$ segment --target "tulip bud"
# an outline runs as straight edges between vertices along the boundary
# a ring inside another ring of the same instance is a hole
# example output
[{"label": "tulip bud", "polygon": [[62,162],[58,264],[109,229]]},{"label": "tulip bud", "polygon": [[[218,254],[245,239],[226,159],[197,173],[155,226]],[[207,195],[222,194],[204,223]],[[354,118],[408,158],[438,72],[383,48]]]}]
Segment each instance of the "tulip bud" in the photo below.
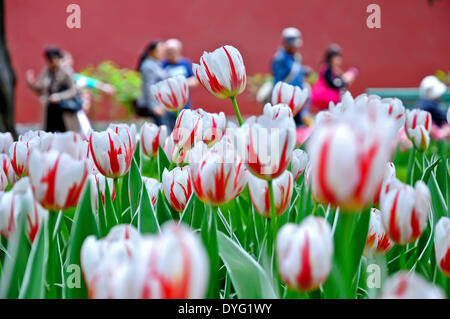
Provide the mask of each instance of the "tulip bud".
[{"label": "tulip bud", "polygon": [[161,188],[161,183],[157,180],[153,178],[143,177],[142,176],[142,180],[145,186],[147,192],[151,201],[153,206],[155,206],[158,198],[158,193]]},{"label": "tulip bud", "polygon": [[[235,141],[237,150],[242,153],[241,157],[244,159],[248,169],[256,176],[269,180],[277,177],[281,175],[287,167],[291,159],[296,141],[295,134],[295,126],[290,109],[285,107],[286,112],[279,112],[269,105],[265,105],[264,114],[258,117],[253,116],[246,120],[243,126],[235,132]],[[242,141],[245,145],[241,145]]]},{"label": "tulip bud", "polygon": [[217,206],[227,203],[239,195],[246,185],[246,170],[242,161],[237,155],[231,143],[224,137],[209,150],[203,142],[198,143],[191,151],[192,155],[190,169],[192,185],[198,198],[206,203],[210,203]]},{"label": "tulip bud", "polygon": [[113,179],[107,178],[98,172],[97,174],[90,174],[89,177],[91,197],[91,201],[95,212],[98,208],[98,188],[100,191],[101,199],[104,206],[105,204],[106,180],[108,183],[108,187],[110,192],[111,200],[114,201],[116,195],[115,191],[115,187]]},{"label": "tulip bud", "polygon": [[10,149],[10,154],[11,164],[14,170],[18,177],[28,176],[27,159],[28,161],[29,152],[32,146],[34,146],[34,142],[22,142],[18,141],[11,144]]},{"label": "tulip bud", "polygon": [[381,104],[384,108],[385,112],[385,114],[389,117],[395,122],[395,126],[397,131],[404,127],[405,119],[405,109],[403,105],[402,101],[396,98],[385,98],[380,100]]},{"label": "tulip bud", "polygon": [[0,232],[5,238],[9,238],[14,233],[17,220],[21,211],[26,210],[26,231],[29,239],[32,243],[41,226],[45,225],[45,221],[48,217],[48,212],[37,202],[34,199],[28,178],[24,177],[15,184],[11,191],[4,193],[0,200]]},{"label": "tulip bud", "polygon": [[69,154],[72,158],[80,160],[84,160],[86,155],[85,152],[85,147],[86,143],[83,139],[78,133],[72,132],[67,132],[63,133],[56,133],[53,137],[49,146],[49,149],[55,150],[59,152]]},{"label": "tulip bud", "polygon": [[199,137],[201,133],[201,139],[206,145],[211,146],[217,142],[221,140],[224,135],[226,128],[227,124],[225,114],[222,112],[218,113],[212,113],[206,112],[201,108],[194,110],[198,115],[201,119],[201,131],[199,131]]},{"label": "tulip bud", "polygon": [[428,282],[421,276],[417,274],[404,271],[402,271],[395,274],[391,277],[387,279],[382,290],[381,298],[384,299],[444,299],[445,296],[441,289],[433,284]]},{"label": "tulip bud", "polygon": [[0,170],[0,191],[5,191],[8,185],[8,180],[6,175],[3,170]]},{"label": "tulip bud", "polygon": [[294,176],[294,180],[297,180],[305,170],[307,165],[309,161],[309,157],[307,153],[304,151],[300,149],[295,149],[293,152],[291,163],[291,171]]},{"label": "tulip bud", "polygon": [[108,129],[109,129],[113,130],[116,134],[123,135],[127,136],[128,134],[130,136],[132,145],[133,153],[136,148],[138,137],[135,123],[130,125],[123,123],[112,123],[108,125]]},{"label": "tulip bud", "polygon": [[60,153],[55,150],[51,150],[43,154],[38,149],[33,149],[30,154],[29,161],[29,172],[30,180],[35,198],[48,210],[58,211],[61,209],[66,209],[77,205],[78,201],[86,183],[88,175],[88,167],[84,160],[80,160],[73,158],[67,153]]},{"label": "tulip bud", "polygon": [[7,154],[9,151],[10,146],[14,141],[12,136],[10,132],[6,132],[4,133],[0,133],[0,153],[3,154]]},{"label": "tulip bud", "polygon": [[331,269],[334,249],[331,229],[325,219],[318,217],[309,216],[298,225],[288,223],[281,228],[278,234],[276,242],[276,253],[279,272],[282,279],[290,288],[306,292],[317,288],[326,281]]},{"label": "tulip bud", "polygon": [[159,146],[163,147],[168,133],[167,127],[165,125],[159,126],[153,123],[144,123],[141,128],[140,135],[141,145],[143,153],[150,157],[156,157],[158,152]]},{"label": "tulip bud", "polygon": [[[270,218],[270,197],[268,185],[268,181],[259,178],[247,172],[248,185],[249,187],[250,198],[257,213],[264,217]],[[288,171],[284,171],[282,175],[272,180],[273,186],[273,192],[275,208],[275,211],[278,216],[282,215],[288,208],[292,198],[294,181],[293,175]]]},{"label": "tulip bud", "polygon": [[294,117],[298,114],[303,107],[309,95],[309,89],[307,88],[301,89],[300,87],[291,85],[284,82],[278,82],[274,87],[272,93],[272,103],[273,105],[282,103],[288,105],[292,112]]},{"label": "tulip bud", "polygon": [[185,107],[188,101],[189,95],[189,90],[187,81],[185,77],[180,75],[181,76],[175,76],[159,82],[151,86],[151,91],[153,96],[158,103],[165,107],[168,111],[173,112],[181,109]]},{"label": "tulip bud", "polygon": [[192,188],[190,178],[189,169],[188,165],[184,167],[177,167],[169,172],[166,168],[164,171],[162,177],[162,183],[161,187],[169,203],[172,208],[179,212],[183,212],[186,205],[192,193]]},{"label": "tulip bud", "polygon": [[406,115],[405,129],[408,136],[418,150],[422,152],[427,149],[430,141],[430,137],[429,135],[431,130],[432,124],[431,114],[429,112],[417,109],[413,110],[407,110]]},{"label": "tulip bud", "polygon": [[150,299],[158,298],[169,299],[193,299],[204,298],[206,293],[209,281],[209,264],[206,250],[199,236],[182,224],[178,224],[174,222],[170,222],[163,225],[160,235],[156,236],[154,243],[146,256],[144,265],[147,265],[145,273],[141,298]]},{"label": "tulip bud", "polygon": [[448,277],[450,277],[450,218],[443,216],[445,217],[441,217],[435,227],[434,238],[435,249],[436,261],[439,267],[444,274]]},{"label": "tulip bud", "polygon": [[430,192],[427,186],[422,181],[418,181],[414,188],[405,184],[398,183],[393,187],[391,183],[389,192],[384,196],[383,201],[379,204],[381,205],[382,219],[384,227],[391,240],[397,244],[404,245],[415,241],[422,233],[426,227],[428,217],[430,210]]},{"label": "tulip bud", "polygon": [[103,132],[92,132],[90,138],[90,150],[92,158],[96,166],[100,173],[107,177],[114,178],[120,177],[126,174],[130,168],[133,157],[133,151],[134,151],[132,139],[132,132],[125,129],[119,130],[116,132],[111,129],[108,129]]},{"label": "tulip bud", "polygon": [[371,211],[369,230],[366,242],[364,253],[367,257],[371,258],[377,253],[381,254],[385,254],[393,247],[394,243],[390,240],[388,236],[385,232],[381,219],[381,212],[373,207]]},{"label": "tulip bud", "polygon": [[188,109],[183,109],[178,116],[172,133],[172,137],[174,142],[178,148],[190,149],[196,141],[202,140],[202,119],[198,112]]},{"label": "tulip bud", "polygon": [[212,94],[219,98],[227,98],[235,96],[243,92],[246,86],[246,72],[242,57],[239,51],[235,48],[229,45],[225,45],[210,53],[204,52],[200,60],[200,65],[194,63],[192,67],[193,72],[201,84],[206,89]]},{"label": "tulip bud", "polygon": [[177,146],[173,140],[173,133],[166,138],[164,145],[164,151],[169,161],[178,165],[187,164],[189,163],[189,158],[190,150],[181,148]]}]

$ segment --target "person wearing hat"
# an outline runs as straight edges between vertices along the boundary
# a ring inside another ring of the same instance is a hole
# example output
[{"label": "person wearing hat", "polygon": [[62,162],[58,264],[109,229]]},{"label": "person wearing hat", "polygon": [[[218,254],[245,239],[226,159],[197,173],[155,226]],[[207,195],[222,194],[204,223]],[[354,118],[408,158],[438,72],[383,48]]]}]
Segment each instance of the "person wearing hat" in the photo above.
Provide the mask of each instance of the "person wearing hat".
[{"label": "person wearing hat", "polygon": [[351,68],[347,71],[343,73],[342,66],[342,49],[336,44],[331,44],[327,49],[324,59],[324,62],[319,71],[319,78],[312,88],[311,97],[311,113],[315,114],[328,108],[330,102],[338,103],[345,88],[353,82],[358,72],[356,68]]},{"label": "person wearing hat", "polygon": [[439,104],[439,100],[446,91],[448,87],[443,83],[435,76],[430,75],[425,77],[421,82],[419,92],[420,90],[420,98],[417,104],[417,108],[427,111],[431,114],[433,123],[440,127],[447,123],[446,118],[446,112],[441,108]]},{"label": "person wearing hat", "polygon": [[74,82],[73,76],[67,68],[63,67],[61,61],[63,54],[59,48],[53,47],[45,48],[44,55],[47,62],[47,66],[42,71],[37,81],[32,70],[28,70],[26,74],[26,78],[28,85],[36,94],[40,95],[41,102],[46,108],[46,116],[44,122],[44,129],[48,132],[60,132],[71,131],[80,132],[80,127],[76,113],[81,107],[81,103],[78,98],[79,93]]},{"label": "person wearing hat", "polygon": [[[282,30],[282,44],[273,57],[272,62],[272,73],[274,78],[273,85],[276,85],[280,80],[289,84],[303,88],[303,82],[306,75],[310,73],[310,69],[302,64],[301,54],[297,51],[303,44],[301,32],[297,28],[289,27]],[[302,125],[301,117],[302,111],[295,117],[296,125]]]}]

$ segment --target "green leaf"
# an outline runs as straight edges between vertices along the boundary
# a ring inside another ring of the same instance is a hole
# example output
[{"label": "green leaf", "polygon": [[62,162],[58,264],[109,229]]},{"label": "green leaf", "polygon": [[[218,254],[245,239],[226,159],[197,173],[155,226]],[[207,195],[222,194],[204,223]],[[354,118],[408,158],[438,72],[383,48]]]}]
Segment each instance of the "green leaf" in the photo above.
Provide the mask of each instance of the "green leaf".
[{"label": "green leaf", "polygon": [[117,218],[113,203],[111,199],[111,195],[108,183],[106,181],[105,186],[105,217],[106,225],[105,234],[108,234],[111,229],[119,223],[119,219]]},{"label": "green leaf", "polygon": [[273,299],[278,297],[268,275],[258,263],[244,250],[224,234],[220,232],[217,235],[219,251],[220,256],[224,263],[232,282],[234,288],[239,298],[254,299]]},{"label": "green leaf", "polygon": [[143,233],[155,234],[159,232],[159,225],[150,199],[147,190],[145,186],[142,189],[142,194],[140,203],[137,215],[137,221],[138,219],[137,227],[141,234],[145,234]]},{"label": "green leaf", "polygon": [[139,206],[140,198],[142,187],[142,178],[140,173],[139,168],[135,160],[133,160],[131,165],[129,179],[129,191],[128,189],[130,196],[130,204],[132,216],[134,216],[135,215],[137,211]]},{"label": "green leaf", "polygon": [[164,170],[164,168],[167,168],[167,170],[170,166],[170,162],[161,146],[159,146],[157,158],[158,170],[158,177],[160,182],[162,179],[162,174]]},{"label": "green leaf", "polygon": [[156,205],[156,210],[157,220],[159,224],[160,225],[161,225],[165,222],[172,219],[172,216],[170,210],[167,206],[165,202],[164,193],[160,190],[158,194],[158,197]]},{"label": "green leaf", "polygon": [[201,228],[201,234],[202,240],[207,249],[208,254],[209,258],[210,268],[210,280],[207,294],[207,298],[219,298],[219,259],[217,238],[217,234],[216,209],[210,206],[210,212],[204,215],[203,222]]},{"label": "green leaf", "polygon": [[[71,275],[67,272],[73,270],[77,271],[81,269],[81,248],[84,241],[88,236],[93,235],[98,237],[98,227],[93,213],[91,200],[90,197],[90,184],[88,183],[86,190],[81,202],[78,205],[74,223],[69,244],[68,260],[68,264],[66,265],[66,281],[68,281],[65,286],[66,288],[66,297],[71,299],[74,298],[78,299],[83,298],[87,298],[87,289],[83,278],[76,278],[76,272],[74,275],[75,280],[79,279],[79,287],[69,287],[69,280]],[[80,268],[74,268],[73,264]],[[70,270],[67,267],[70,266]]]},{"label": "green leaf", "polygon": [[45,295],[45,283],[47,262],[48,246],[49,246],[48,231],[47,225],[44,224],[40,229],[38,234],[35,238],[28,261],[20,292],[20,298],[31,299],[42,299]]},{"label": "green leaf", "polygon": [[0,286],[0,298],[4,299],[6,298],[15,299],[19,297],[20,285],[24,276],[30,251],[30,247],[29,240],[26,233],[26,227],[27,205],[23,205],[23,200],[19,199],[21,207],[13,237],[9,239],[7,250],[7,256],[5,259],[5,263],[2,272],[2,276]]}]

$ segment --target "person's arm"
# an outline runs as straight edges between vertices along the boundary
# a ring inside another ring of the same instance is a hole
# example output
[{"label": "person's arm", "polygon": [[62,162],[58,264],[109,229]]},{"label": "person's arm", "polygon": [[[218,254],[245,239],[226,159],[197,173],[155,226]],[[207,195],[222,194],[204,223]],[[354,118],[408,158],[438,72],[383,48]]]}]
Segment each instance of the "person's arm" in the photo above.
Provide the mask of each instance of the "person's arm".
[{"label": "person's arm", "polygon": [[337,76],[333,77],[331,67],[328,66],[324,74],[324,78],[327,84],[332,88],[341,89],[339,88],[343,88],[347,85],[346,84],[343,79],[339,76]]},{"label": "person's arm", "polygon": [[36,80],[34,74],[33,70],[28,70],[26,74],[26,77],[29,88],[41,96],[44,92],[44,80],[47,73],[45,68],[44,70],[42,70],[39,76],[38,80]]},{"label": "person's arm", "polygon": [[196,87],[199,83],[192,70],[192,63],[190,60],[186,60],[187,77],[186,75],[188,86],[191,88]]}]

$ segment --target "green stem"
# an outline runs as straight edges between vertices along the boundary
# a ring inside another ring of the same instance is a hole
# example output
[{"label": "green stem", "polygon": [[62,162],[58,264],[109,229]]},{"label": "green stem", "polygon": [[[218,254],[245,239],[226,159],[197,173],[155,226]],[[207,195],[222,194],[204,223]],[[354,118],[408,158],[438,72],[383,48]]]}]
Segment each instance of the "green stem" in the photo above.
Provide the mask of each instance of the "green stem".
[{"label": "green stem", "polygon": [[240,126],[242,126],[243,122],[238,105],[236,99],[235,95],[234,97],[233,95],[231,98],[234,108],[238,121]]},{"label": "green stem", "polygon": [[410,150],[408,162],[407,172],[406,183],[408,184],[412,184],[413,172],[414,167],[415,163],[414,164],[415,158],[415,147],[412,147]]},{"label": "green stem", "polygon": [[174,160],[171,163],[169,167],[169,171],[170,171],[177,166],[177,161],[180,155],[181,149],[180,149],[176,152]]},{"label": "green stem", "polygon": [[272,249],[274,246],[276,241],[277,227],[277,218],[275,204],[273,192],[273,181],[269,179],[268,184],[269,199],[270,205],[270,219],[271,239],[272,237],[271,245],[268,246]]},{"label": "green stem", "polygon": [[115,195],[114,204],[116,212],[116,215],[120,223],[122,219],[121,199],[121,191],[119,185],[119,178],[114,178]]}]

